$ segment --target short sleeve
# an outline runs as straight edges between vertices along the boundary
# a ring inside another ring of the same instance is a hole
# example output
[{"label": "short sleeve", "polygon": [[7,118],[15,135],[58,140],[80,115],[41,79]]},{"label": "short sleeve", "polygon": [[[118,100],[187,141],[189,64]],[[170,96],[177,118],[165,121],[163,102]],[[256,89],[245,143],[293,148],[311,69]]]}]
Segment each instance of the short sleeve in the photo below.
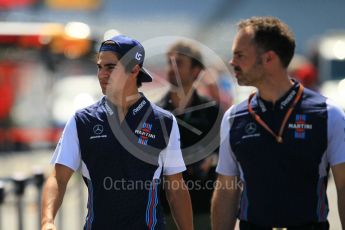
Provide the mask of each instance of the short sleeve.
[{"label": "short sleeve", "polygon": [[51,164],[61,164],[70,168],[74,171],[78,170],[80,166],[81,162],[80,148],[79,143],[77,132],[75,117],[73,115],[67,122],[61,137],[54,152],[51,162]]},{"label": "short sleeve", "polygon": [[345,115],[343,110],[339,106],[335,105],[333,101],[327,99],[328,120],[327,124],[328,128],[327,132],[328,134],[328,141],[327,154],[328,160],[331,166],[342,163],[345,163]]},{"label": "short sleeve", "polygon": [[233,152],[232,151],[230,144],[230,140],[231,116],[233,109],[234,111],[234,106],[231,107],[231,108],[227,110],[223,117],[220,130],[220,142],[219,155],[218,164],[216,170],[216,172],[223,175],[232,176],[236,176],[240,174],[239,172],[238,163]]},{"label": "short sleeve", "polygon": [[180,135],[177,123],[175,117],[173,117],[173,122],[172,129],[170,135],[169,142],[166,148],[161,152],[161,156],[163,161],[163,175],[171,175],[182,172],[186,170],[186,167],[183,158],[180,146]]}]

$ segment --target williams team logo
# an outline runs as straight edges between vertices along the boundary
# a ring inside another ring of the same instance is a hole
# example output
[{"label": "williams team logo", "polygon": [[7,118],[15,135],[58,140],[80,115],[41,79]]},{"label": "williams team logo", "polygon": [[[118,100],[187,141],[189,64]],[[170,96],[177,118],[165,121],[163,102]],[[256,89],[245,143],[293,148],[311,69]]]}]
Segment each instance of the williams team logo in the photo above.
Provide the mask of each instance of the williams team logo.
[{"label": "williams team logo", "polygon": [[288,126],[289,129],[295,129],[294,137],[297,139],[305,139],[306,133],[306,129],[312,129],[312,124],[307,124],[306,121],[307,116],[302,114],[296,114],[296,119],[295,123],[290,123]]},{"label": "williams team logo", "polygon": [[141,129],[140,130],[136,129],[135,132],[135,134],[139,135],[138,142],[140,144],[147,145],[149,139],[155,139],[155,135],[151,133],[152,128],[152,124],[151,124],[144,122]]}]

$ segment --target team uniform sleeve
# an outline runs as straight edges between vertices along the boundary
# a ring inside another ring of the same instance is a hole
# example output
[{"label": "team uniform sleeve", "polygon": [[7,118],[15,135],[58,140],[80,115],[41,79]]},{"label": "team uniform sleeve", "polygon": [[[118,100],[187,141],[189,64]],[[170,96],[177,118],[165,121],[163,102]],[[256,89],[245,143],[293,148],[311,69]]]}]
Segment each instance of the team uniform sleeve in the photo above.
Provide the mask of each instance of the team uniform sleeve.
[{"label": "team uniform sleeve", "polygon": [[54,152],[51,162],[51,164],[60,164],[68,167],[74,171],[78,170],[81,164],[81,158],[79,142],[76,125],[75,117],[73,115],[67,122],[61,137]]},{"label": "team uniform sleeve", "polygon": [[172,129],[170,135],[169,142],[167,146],[161,153],[162,158],[163,162],[163,175],[171,175],[182,172],[186,170],[186,167],[183,158],[180,146],[180,135],[177,123],[175,117],[173,117],[173,122]]},{"label": "team uniform sleeve", "polygon": [[328,160],[331,166],[342,163],[345,163],[345,114],[343,110],[332,101],[328,99],[327,103],[328,115],[327,129],[328,137],[328,143],[327,154]]},{"label": "team uniform sleeve", "polygon": [[224,115],[222,120],[220,134],[220,142],[219,155],[218,164],[216,169],[216,173],[228,176],[236,176],[240,174],[239,171],[238,163],[234,154],[232,151],[230,144],[230,139],[231,117],[231,112],[234,108],[234,106],[232,106]]}]

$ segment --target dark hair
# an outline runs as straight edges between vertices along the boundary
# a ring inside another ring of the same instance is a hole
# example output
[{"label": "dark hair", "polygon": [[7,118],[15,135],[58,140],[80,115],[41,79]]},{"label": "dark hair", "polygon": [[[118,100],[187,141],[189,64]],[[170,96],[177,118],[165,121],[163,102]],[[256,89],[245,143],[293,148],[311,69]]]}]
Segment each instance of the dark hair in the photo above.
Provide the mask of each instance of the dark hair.
[{"label": "dark hair", "polygon": [[[126,60],[122,60],[122,56],[117,52],[113,52],[116,56],[119,61],[124,65],[125,72],[127,73],[131,72],[137,63],[133,60],[128,60],[128,57]],[[136,84],[138,88],[142,86],[142,81],[139,72],[137,79]],[[104,42],[101,44],[105,44],[109,46],[113,45],[116,46],[116,43],[113,41],[109,40]],[[99,55],[98,53],[97,57],[97,59]]]},{"label": "dark hair", "polygon": [[279,57],[283,66],[287,68],[294,54],[295,46],[295,39],[293,33],[286,24],[277,18],[268,16],[266,17],[252,17],[248,19],[240,21],[238,24],[238,28],[241,29],[248,27],[252,28],[254,32],[254,41],[258,48],[263,50],[264,52],[271,50],[275,52]]},{"label": "dark hair", "polygon": [[171,46],[170,47],[167,53],[169,55],[173,53],[175,53],[189,57],[191,60],[191,66],[194,67],[199,67],[202,69],[204,69],[205,68],[203,64],[202,56],[200,51],[196,45],[197,44],[191,43],[193,42],[184,41],[180,40],[182,41],[178,41]]}]

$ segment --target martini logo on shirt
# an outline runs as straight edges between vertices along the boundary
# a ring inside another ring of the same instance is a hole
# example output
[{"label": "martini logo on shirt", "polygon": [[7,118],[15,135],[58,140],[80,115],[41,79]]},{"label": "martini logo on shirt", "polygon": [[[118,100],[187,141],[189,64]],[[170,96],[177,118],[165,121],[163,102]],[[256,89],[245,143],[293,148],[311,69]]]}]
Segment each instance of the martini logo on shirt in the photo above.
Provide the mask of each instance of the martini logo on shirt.
[{"label": "martini logo on shirt", "polygon": [[144,122],[141,129],[140,130],[136,129],[135,132],[135,134],[139,135],[138,139],[138,143],[143,145],[147,145],[149,139],[155,139],[155,134],[152,134],[151,132],[152,128],[152,124],[151,124]]},{"label": "martini logo on shirt", "polygon": [[305,139],[306,131],[304,130],[308,129],[311,130],[312,128],[312,124],[307,124],[306,121],[307,116],[302,114],[296,114],[296,119],[295,123],[289,123],[288,126],[289,129],[295,129],[294,137],[297,139]]}]

